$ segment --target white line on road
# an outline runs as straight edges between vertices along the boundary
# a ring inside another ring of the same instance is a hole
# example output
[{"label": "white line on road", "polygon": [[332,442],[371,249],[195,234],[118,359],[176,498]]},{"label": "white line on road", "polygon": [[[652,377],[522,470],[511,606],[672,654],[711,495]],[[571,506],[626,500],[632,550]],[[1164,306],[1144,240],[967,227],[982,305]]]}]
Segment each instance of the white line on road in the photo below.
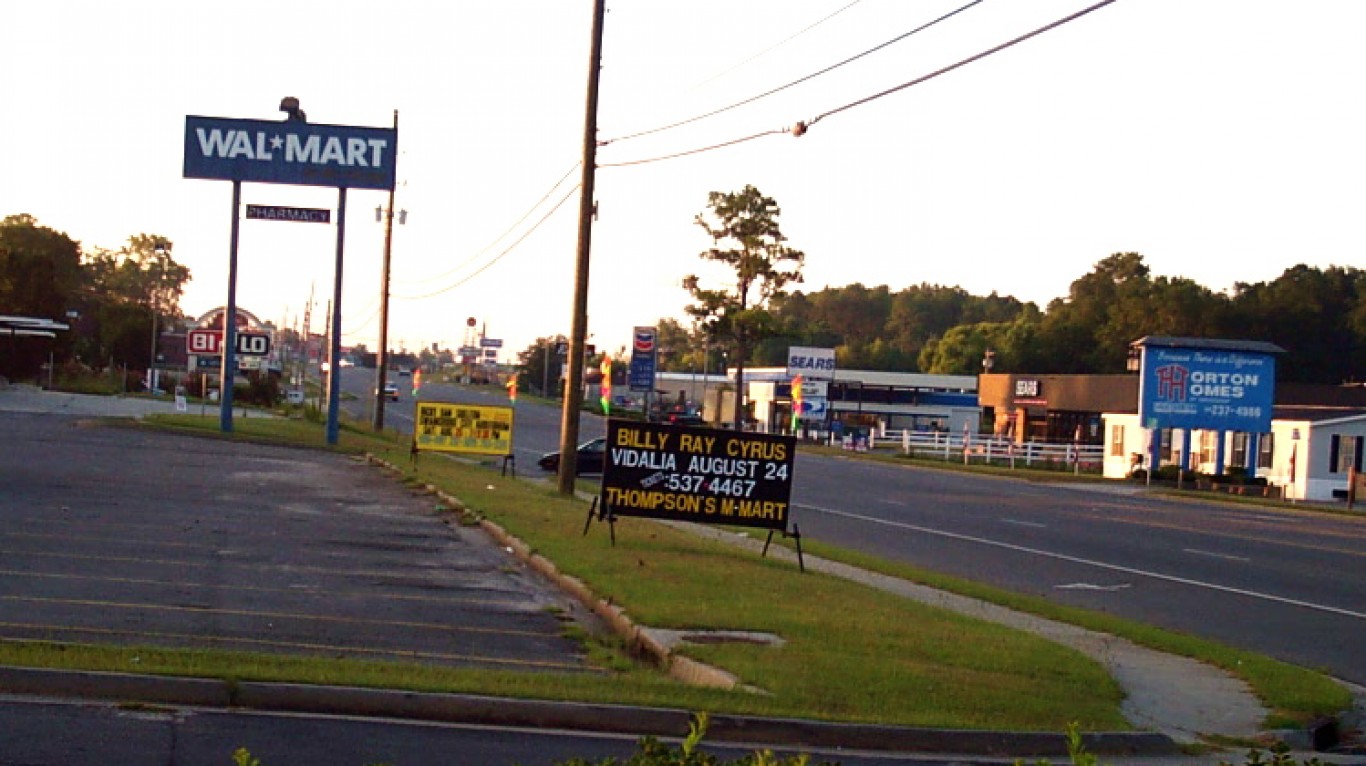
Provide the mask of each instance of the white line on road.
[{"label": "white line on road", "polygon": [[1245,563],[1249,563],[1252,559],[1245,557],[1218,553],[1190,548],[1184,548],[1183,552],[1195,555],[1202,556],[1224,560],[1235,561]]},{"label": "white line on road", "polygon": [[1025,521],[1008,518],[1003,518],[1001,522],[1005,523],[1020,526],[1043,529],[1047,528],[1046,524]]},{"label": "white line on road", "polygon": [[1113,592],[1131,587],[1130,583],[1122,583],[1110,586],[1079,582],[1079,583],[1056,585],[1054,589],[1067,590],[1079,590],[1102,591]]},{"label": "white line on road", "polygon": [[1268,594],[1103,562],[947,531],[806,504],[793,504],[794,509],[798,507],[825,514],[969,542],[1115,571],[1243,596],[1265,600],[1358,619],[1366,620],[1365,613]]}]

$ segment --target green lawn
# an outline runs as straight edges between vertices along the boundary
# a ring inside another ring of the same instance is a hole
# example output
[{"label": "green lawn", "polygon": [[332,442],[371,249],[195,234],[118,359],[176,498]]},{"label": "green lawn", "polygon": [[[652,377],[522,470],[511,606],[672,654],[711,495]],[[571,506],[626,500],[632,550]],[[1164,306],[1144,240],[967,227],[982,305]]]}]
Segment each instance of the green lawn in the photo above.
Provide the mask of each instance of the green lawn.
[{"label": "green lawn", "polygon": [[[666,706],[708,711],[925,726],[1059,731],[1074,720],[1087,730],[1122,730],[1128,727],[1119,712],[1122,692],[1098,664],[1076,652],[1037,637],[918,604],[844,580],[811,573],[647,520],[619,519],[615,546],[599,523],[583,536],[587,504],[561,497],[545,484],[500,477],[495,467],[425,453],[415,466],[409,459],[408,441],[346,426],[336,449],[347,453],[369,452],[401,468],[404,482],[435,485],[461,500],[465,516],[487,516],[643,624],[663,628],[765,631],[783,637],[785,645],[717,644],[687,646],[685,654],[732,672],[758,691],[723,691],[686,687],[625,657],[619,640],[581,636],[602,673],[563,674],[460,671],[417,666],[214,652],[0,644],[0,663],[164,673],[240,679],[333,683]],[[1348,703],[1346,692],[1322,675],[1201,640],[868,558],[807,541],[808,552],[1134,639],[1141,643],[1210,661],[1243,676],[1276,711],[1277,720],[1302,720],[1312,714],[1334,711]],[[177,416],[152,419],[155,425],[215,436],[323,448],[322,425],[301,420],[239,419],[232,435],[218,434],[216,419]]]}]

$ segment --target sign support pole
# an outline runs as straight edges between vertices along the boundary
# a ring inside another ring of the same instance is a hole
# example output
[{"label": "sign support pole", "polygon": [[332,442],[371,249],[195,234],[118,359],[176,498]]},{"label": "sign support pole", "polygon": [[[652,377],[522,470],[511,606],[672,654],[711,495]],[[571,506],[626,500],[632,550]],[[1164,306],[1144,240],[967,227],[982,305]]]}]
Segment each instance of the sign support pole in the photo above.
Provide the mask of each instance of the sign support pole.
[{"label": "sign support pole", "polygon": [[223,317],[224,327],[220,374],[220,430],[224,433],[233,432],[233,390],[236,368],[235,350],[236,342],[236,285],[237,281],[241,190],[241,180],[233,180],[228,293],[225,313]]},{"label": "sign support pole", "polygon": [[328,412],[326,430],[326,441],[328,445],[335,445],[339,442],[340,360],[341,313],[343,262],[347,187],[338,187],[338,213],[334,287],[334,295],[332,303],[331,334],[329,341]]}]

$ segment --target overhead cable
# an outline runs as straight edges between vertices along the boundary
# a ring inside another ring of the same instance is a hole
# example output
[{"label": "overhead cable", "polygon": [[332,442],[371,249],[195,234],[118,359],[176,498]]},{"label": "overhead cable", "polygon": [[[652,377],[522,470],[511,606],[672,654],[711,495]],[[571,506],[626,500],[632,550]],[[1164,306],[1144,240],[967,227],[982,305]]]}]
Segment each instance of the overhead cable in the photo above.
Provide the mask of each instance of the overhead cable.
[{"label": "overhead cable", "polygon": [[467,276],[451,285],[436,291],[420,295],[407,296],[403,295],[395,295],[394,297],[407,300],[420,300],[430,298],[453,290],[465,284],[499,261],[519,245],[536,230],[572,196],[580,188],[580,184],[576,184],[531,227],[494,258]]},{"label": "overhead cable", "polygon": [[485,254],[531,216],[534,211],[541,206],[566,179],[582,164],[582,159],[574,163],[565,174],[558,179],[539,200],[530,207],[525,213],[487,245],[462,262],[451,268],[436,275],[418,280],[401,279],[396,281],[405,283],[418,282],[425,284],[441,280],[463,268]]},{"label": "overhead cable", "polygon": [[854,0],[846,5],[791,35],[761,51],[752,55],[723,71],[691,87],[695,88],[706,85],[732,72],[786,44],[837,16],[860,2],[860,0]]},{"label": "overhead cable", "polygon": [[1117,0],[1103,0],[1096,4],[1001,44],[930,73],[902,84],[822,113],[807,121],[798,121],[790,127],[764,131],[744,137],[695,149],[643,159],[616,163],[599,163],[597,167],[616,167],[646,164],[700,153],[726,147],[768,135],[787,134],[801,136],[812,126],[823,119],[940,76],[1037,36],[1115,2]]},{"label": "overhead cable", "polygon": [[616,142],[653,134],[690,124],[754,102],[820,76],[896,43],[933,26],[985,1],[986,0],[974,0],[952,11],[883,43],[818,71],[767,91],[706,113],[659,127],[600,141],[598,146],[604,146]]},{"label": "overhead cable", "polygon": [[1110,4],[1116,0],[1103,0],[1082,10],[1006,42],[918,78],[894,87],[825,112],[806,122],[804,126],[809,127],[824,118],[870,102],[912,86],[917,85],[1008,48],[1063,25]]}]

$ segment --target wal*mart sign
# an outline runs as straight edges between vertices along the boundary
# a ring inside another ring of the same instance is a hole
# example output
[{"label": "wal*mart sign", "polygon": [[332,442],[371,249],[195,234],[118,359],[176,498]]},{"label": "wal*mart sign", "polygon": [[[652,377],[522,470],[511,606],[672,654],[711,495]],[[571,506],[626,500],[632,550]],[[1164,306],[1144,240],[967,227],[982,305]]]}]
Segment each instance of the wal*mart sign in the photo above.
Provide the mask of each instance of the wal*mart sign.
[{"label": "wal*mart sign", "polygon": [[614,419],[609,420],[601,493],[602,511],[608,515],[631,516],[787,530],[795,445],[794,437],[675,426]]},{"label": "wal*mart sign", "polygon": [[1139,409],[1140,421],[1145,427],[1219,430],[1264,433],[1270,431],[1275,387],[1275,359],[1269,354],[1187,348],[1149,347],[1143,349]]},{"label": "wal*mart sign", "polygon": [[392,129],[365,127],[186,116],[183,177],[190,178],[386,190],[393,188],[396,174],[397,132]]}]

